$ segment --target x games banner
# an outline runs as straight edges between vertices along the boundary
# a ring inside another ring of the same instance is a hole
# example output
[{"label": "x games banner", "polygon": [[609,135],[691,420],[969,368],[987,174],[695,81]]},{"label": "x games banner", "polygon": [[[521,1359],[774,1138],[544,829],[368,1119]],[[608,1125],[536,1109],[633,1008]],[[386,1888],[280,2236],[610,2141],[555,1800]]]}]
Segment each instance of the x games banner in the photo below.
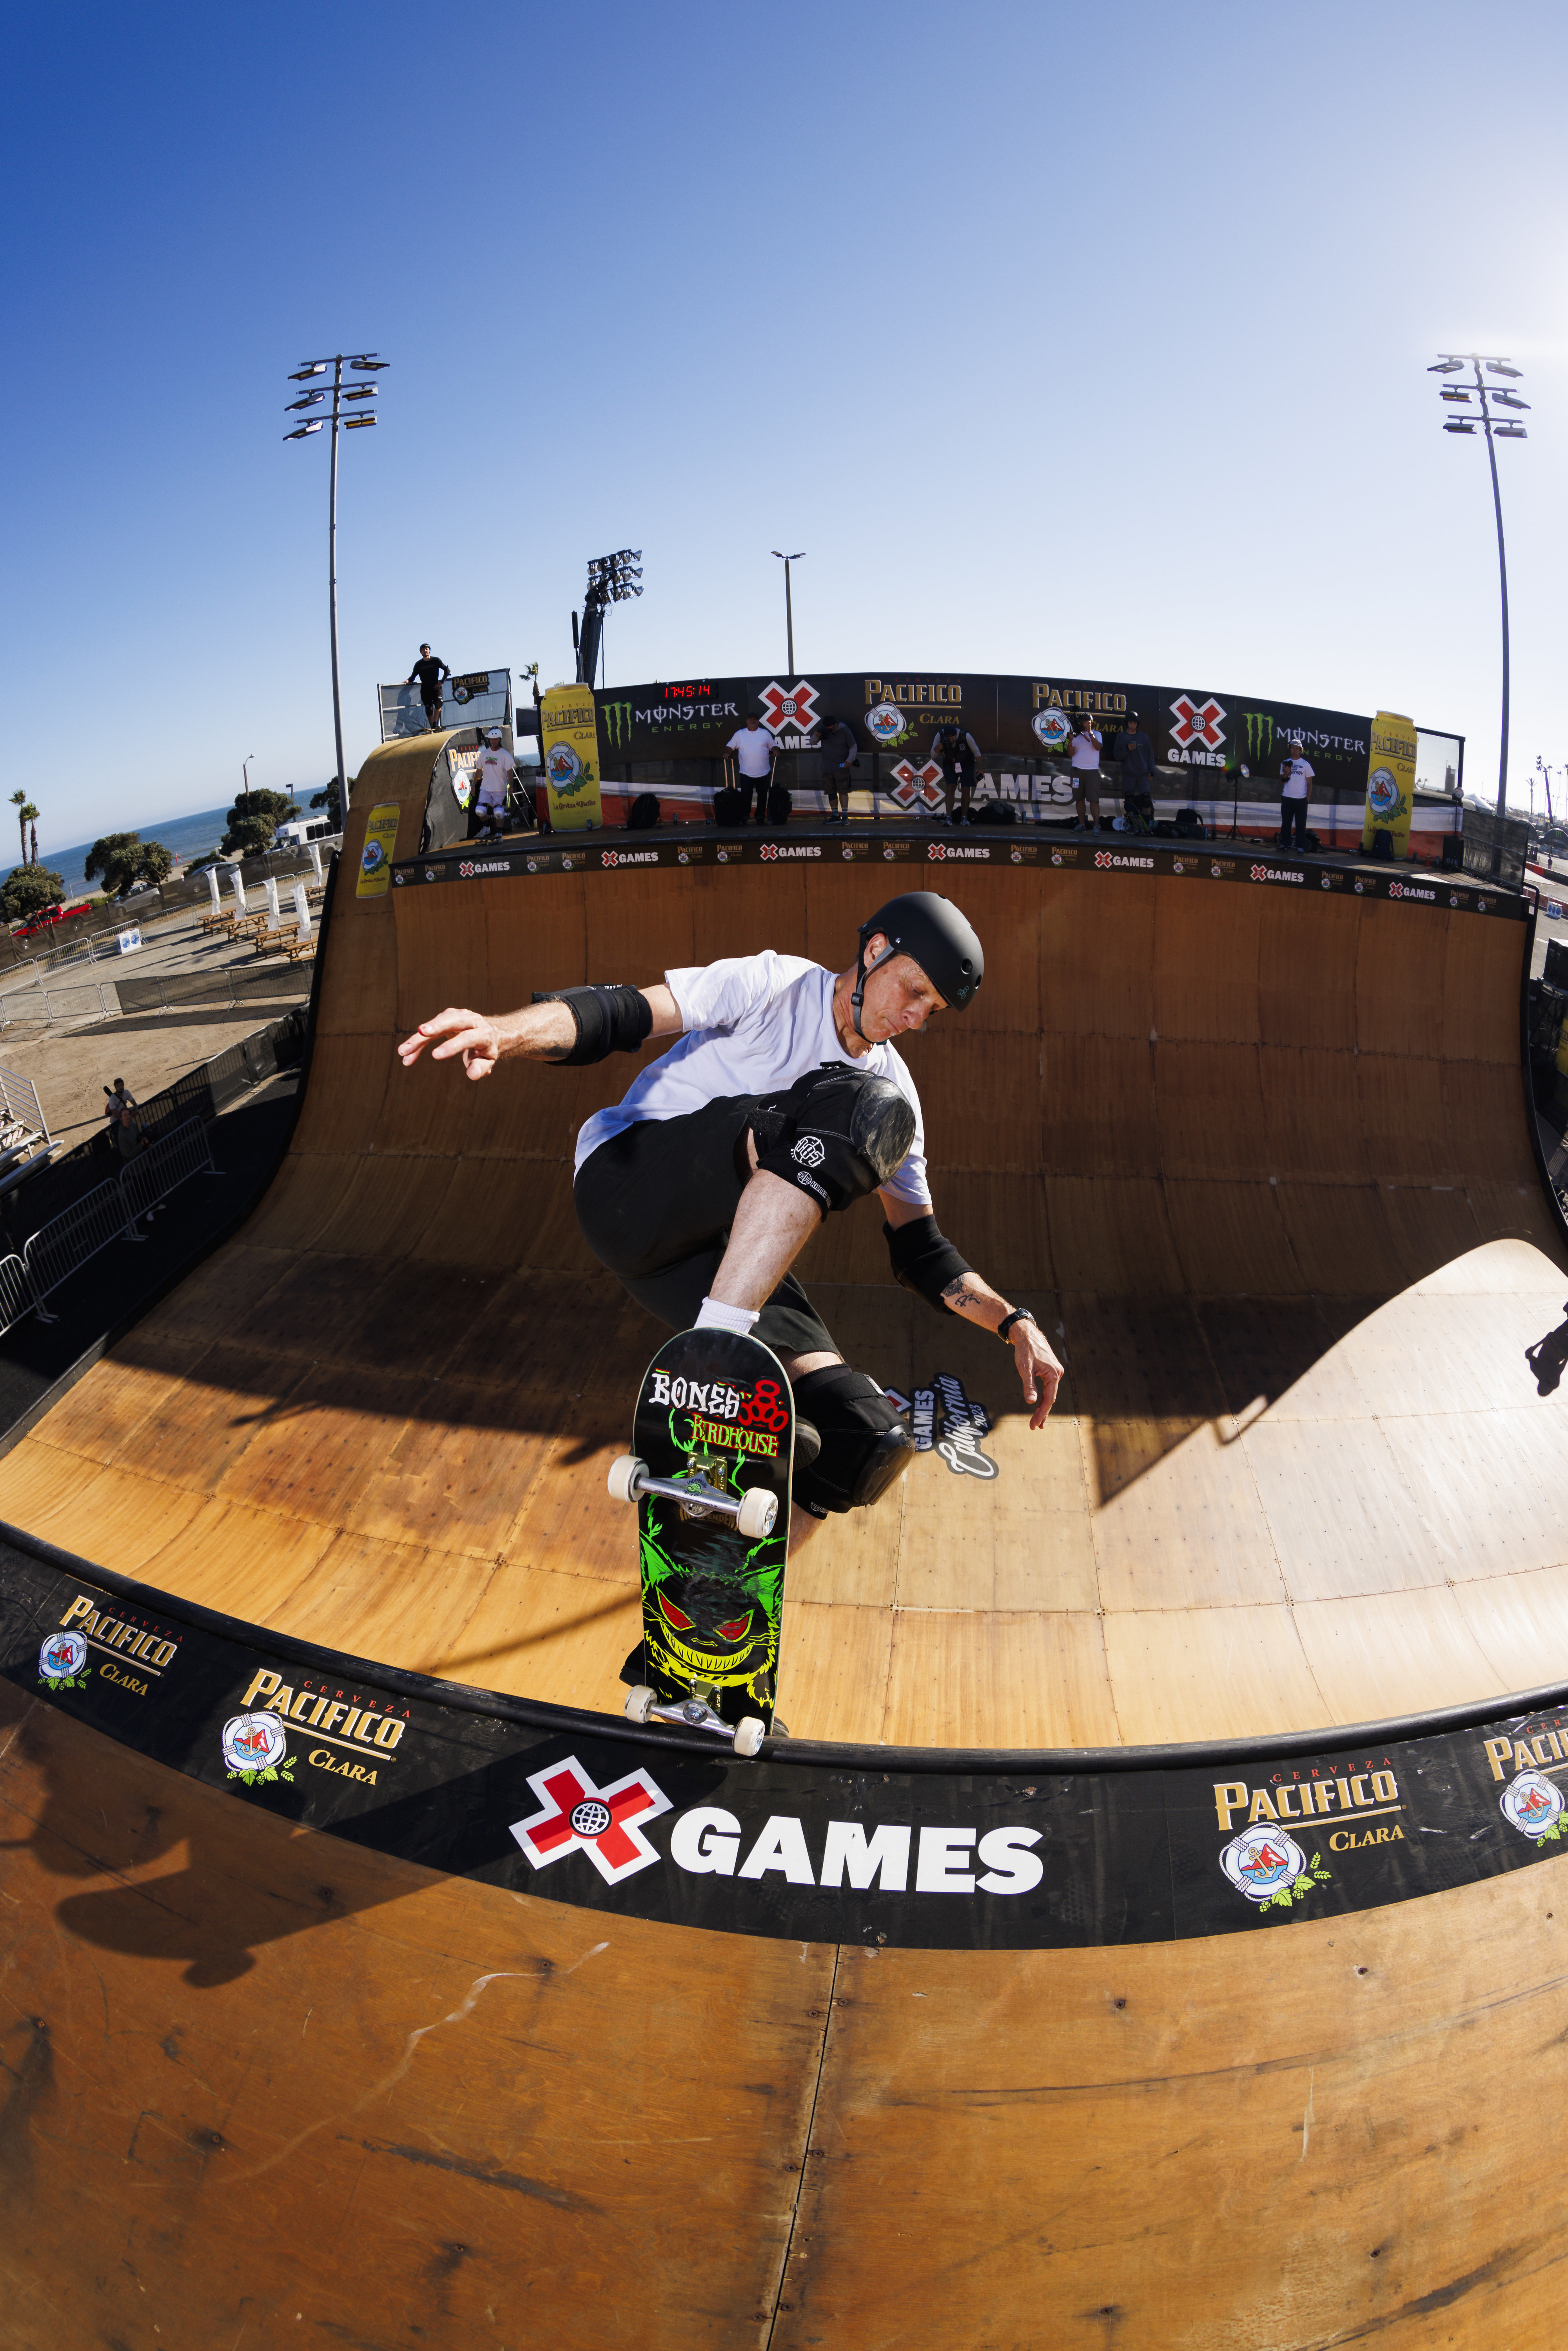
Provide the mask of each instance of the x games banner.
[{"label": "x games banner", "polygon": [[1135,713],[1160,765],[1219,770],[1243,765],[1259,778],[1274,779],[1293,739],[1300,738],[1322,784],[1360,794],[1366,781],[1371,718],[1197,684],[1150,684],[1055,674],[1022,675],[885,670],[802,676],[705,677],[619,687],[595,694],[601,759],[607,764],[718,756],[735,729],[754,713],[789,752],[815,748],[825,717],[848,723],[862,748],[917,763],[927,758],[938,727],[959,724],[989,757],[1067,758],[1071,733],[1087,717],[1104,737],[1105,757],[1115,756],[1115,739]]}]

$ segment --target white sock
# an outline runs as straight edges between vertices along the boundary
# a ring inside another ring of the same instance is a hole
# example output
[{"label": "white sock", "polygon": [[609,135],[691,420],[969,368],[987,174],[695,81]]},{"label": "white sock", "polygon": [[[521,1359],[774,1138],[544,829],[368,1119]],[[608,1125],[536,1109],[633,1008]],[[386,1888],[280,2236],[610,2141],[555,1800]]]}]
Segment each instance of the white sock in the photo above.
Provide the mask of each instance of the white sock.
[{"label": "white sock", "polygon": [[749,1335],[759,1316],[759,1311],[753,1311],[717,1301],[705,1295],[694,1329],[721,1329],[741,1336]]}]

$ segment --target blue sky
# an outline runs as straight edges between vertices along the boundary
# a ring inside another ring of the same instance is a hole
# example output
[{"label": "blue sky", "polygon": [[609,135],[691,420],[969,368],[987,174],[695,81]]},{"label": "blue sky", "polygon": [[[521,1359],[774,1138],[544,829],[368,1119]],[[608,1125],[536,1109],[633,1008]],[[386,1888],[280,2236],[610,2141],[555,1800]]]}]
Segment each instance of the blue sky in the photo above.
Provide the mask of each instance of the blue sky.
[{"label": "blue sky", "polygon": [[1564,632],[1563,11],[1529,0],[1495,17],[1456,5],[822,5],[316,9],[57,5],[11,20],[9,486],[5,620],[17,692],[0,788],[33,793],[44,847],[213,805],[239,785],[319,785],[332,761],[325,596],[326,439],[283,444],[287,371],[318,352],[374,346],[386,357],[378,427],[344,444],[339,572],[349,764],[373,747],[375,682],[404,674],[423,637],[459,668],[538,659],[546,682],[570,674],[570,620],[591,554],[642,547],[646,596],[609,620],[610,680],[777,668],[784,660],[779,546],[808,550],[795,580],[801,667],[950,668],[1130,676],[1409,715],[1469,734],[1468,784],[1495,789],[1498,659],[1495,545],[1483,448],[1442,434],[1431,360],[1441,347],[1508,350],[1525,370],[1531,439],[1500,450],[1514,611],[1513,797],[1540,755],[1568,762],[1560,652]]}]

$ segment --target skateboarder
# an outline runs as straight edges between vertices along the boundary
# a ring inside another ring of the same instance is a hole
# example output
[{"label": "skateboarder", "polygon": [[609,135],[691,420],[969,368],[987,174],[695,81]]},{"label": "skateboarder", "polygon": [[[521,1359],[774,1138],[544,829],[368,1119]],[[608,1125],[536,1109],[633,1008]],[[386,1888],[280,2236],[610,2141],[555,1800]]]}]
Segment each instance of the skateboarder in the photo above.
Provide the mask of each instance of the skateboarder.
[{"label": "skateboarder", "polygon": [[426,1021],[397,1049],[404,1064],[459,1057],[475,1081],[511,1055],[581,1066],[661,1035],[680,1040],[641,1072],[620,1104],[586,1120],[578,1136],[574,1200],[587,1244],[639,1302],[674,1329],[716,1327],[755,1334],[780,1355],[800,1414],[821,1441],[815,1460],[795,1470],[794,1499],[815,1516],[874,1501],[904,1467],[911,1439],[876,1382],[847,1366],[789,1267],[823,1218],[876,1190],[894,1276],[940,1312],[953,1311],[1009,1343],[1034,1430],[1044,1426],[1063,1369],[1027,1307],[1014,1307],[970,1267],[937,1228],[926,1176],[921,1112],[913,1078],[889,1040],[971,1000],[984,974],[981,943],[956,906],[922,890],[892,899],[861,926],[857,959],[839,972],[773,950],[665,974],[660,984],[571,987],[499,1018],[451,1008]]},{"label": "skateboarder", "polygon": [[501,839],[505,830],[505,812],[508,792],[514,785],[521,788],[521,780],[510,752],[504,747],[501,727],[492,726],[487,731],[476,768],[475,810],[477,839]]}]

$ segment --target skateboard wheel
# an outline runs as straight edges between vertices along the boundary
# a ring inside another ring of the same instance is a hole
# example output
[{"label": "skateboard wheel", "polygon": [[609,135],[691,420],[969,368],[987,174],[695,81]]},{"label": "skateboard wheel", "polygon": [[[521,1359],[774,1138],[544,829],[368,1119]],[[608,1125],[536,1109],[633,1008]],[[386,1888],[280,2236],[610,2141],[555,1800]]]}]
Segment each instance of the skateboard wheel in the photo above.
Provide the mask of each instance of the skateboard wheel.
[{"label": "skateboard wheel", "polygon": [[645,1465],[639,1458],[630,1455],[615,1457],[611,1465],[607,1480],[608,1494],[616,1502],[631,1502],[636,1499],[636,1480],[645,1474]]},{"label": "skateboard wheel", "polygon": [[734,1752],[743,1758],[753,1758],[758,1753],[765,1733],[765,1727],[758,1718],[745,1717],[736,1727],[734,1737]]},{"label": "skateboard wheel", "polygon": [[778,1514],[778,1497],[763,1489],[758,1488],[747,1491],[741,1500],[736,1520],[738,1534],[748,1539],[764,1538],[771,1534]]},{"label": "skateboard wheel", "polygon": [[638,1685],[630,1689],[624,1703],[625,1717],[635,1724],[645,1724],[649,1719],[655,1695],[650,1687]]}]

